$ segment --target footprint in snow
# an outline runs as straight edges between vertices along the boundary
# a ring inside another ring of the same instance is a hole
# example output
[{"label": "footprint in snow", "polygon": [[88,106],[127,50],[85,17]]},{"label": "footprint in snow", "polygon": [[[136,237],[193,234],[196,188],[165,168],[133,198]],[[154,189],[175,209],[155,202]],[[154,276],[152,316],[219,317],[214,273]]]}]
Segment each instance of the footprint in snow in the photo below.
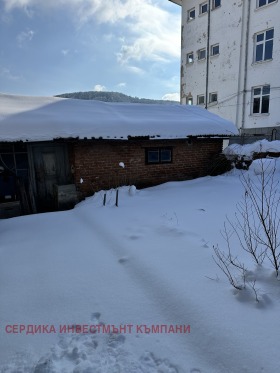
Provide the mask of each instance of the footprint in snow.
[{"label": "footprint in snow", "polygon": [[115,348],[121,345],[125,342],[125,336],[121,334],[110,334],[107,343],[109,347]]},{"label": "footprint in snow", "polygon": [[128,258],[127,257],[123,257],[119,259],[118,262],[122,264],[128,261]]},{"label": "footprint in snow", "polygon": [[140,235],[135,235],[137,234],[128,236],[130,238],[128,239],[135,240],[136,240],[140,238]]},{"label": "footprint in snow", "polygon": [[203,243],[201,247],[205,248],[209,248],[208,243],[205,239],[201,239],[202,244]]},{"label": "footprint in snow", "polygon": [[160,372],[165,373],[178,373],[178,370],[175,365],[174,365],[167,359],[160,359],[155,357],[153,353],[149,352],[146,352],[145,354],[140,357],[141,368],[143,368],[144,373],[156,373]]},{"label": "footprint in snow", "polygon": [[[179,373],[178,367],[166,358],[159,358],[152,353],[148,351],[139,356],[136,351],[132,351],[128,348],[126,338],[123,334],[111,333],[110,334],[102,333],[94,334],[86,333],[84,334],[62,335],[61,338],[62,343],[55,344],[48,353],[40,359],[32,370],[35,373],[62,373],[61,367],[67,367],[67,372],[80,373],[107,372],[114,373]],[[98,311],[91,314],[91,320],[100,324],[99,320],[101,315]],[[190,373],[202,373],[197,369],[193,369]],[[11,372],[19,372],[19,370],[14,370]]]},{"label": "footprint in snow", "polygon": [[98,324],[99,322],[99,318],[100,320],[101,313],[97,312],[93,313],[92,312],[91,319],[92,321]]}]

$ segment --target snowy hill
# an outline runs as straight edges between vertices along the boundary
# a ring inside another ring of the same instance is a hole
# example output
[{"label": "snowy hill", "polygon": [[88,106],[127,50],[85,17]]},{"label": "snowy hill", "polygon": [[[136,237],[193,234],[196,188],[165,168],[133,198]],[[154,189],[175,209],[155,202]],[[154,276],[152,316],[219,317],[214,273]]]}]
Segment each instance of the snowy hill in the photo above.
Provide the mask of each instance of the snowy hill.
[{"label": "snowy hill", "polygon": [[118,92],[95,91],[88,91],[86,92],[79,92],[65,93],[57,95],[54,97],[70,98],[74,99],[91,100],[96,100],[106,102],[119,102],[133,103],[156,104],[179,104],[175,101],[163,100],[157,100],[149,99],[134,97]]}]

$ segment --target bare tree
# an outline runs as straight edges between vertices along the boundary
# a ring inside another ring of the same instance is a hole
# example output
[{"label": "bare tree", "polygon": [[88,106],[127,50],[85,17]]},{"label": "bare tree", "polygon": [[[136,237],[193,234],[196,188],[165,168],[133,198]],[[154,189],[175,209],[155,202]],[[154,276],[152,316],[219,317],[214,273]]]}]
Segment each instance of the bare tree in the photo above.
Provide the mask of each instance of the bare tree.
[{"label": "bare tree", "polygon": [[245,276],[243,277],[244,281],[243,285],[240,284],[237,279],[233,274],[233,270],[232,267],[234,267],[242,271],[243,274],[245,274],[245,270],[244,266],[239,263],[238,263],[232,258],[230,254],[226,254],[221,251],[218,246],[213,246],[215,256],[213,256],[213,259],[217,265],[227,277],[230,283],[235,289],[239,290],[243,290],[245,286]]},{"label": "bare tree", "polygon": [[[237,210],[234,221],[227,217],[222,234],[227,246],[227,252],[225,253],[220,250],[218,246],[214,247],[214,261],[226,276],[233,287],[239,290],[243,290],[247,284],[254,292],[256,301],[259,302],[258,291],[256,288],[256,280],[250,281],[246,278],[246,270],[244,266],[232,252],[232,236],[237,237],[240,246],[245,252],[249,253],[253,260],[257,265],[261,265],[266,258],[270,261],[278,278],[280,265],[280,218],[279,214],[280,204],[280,200],[279,179],[276,178],[276,160],[272,168],[272,162],[268,162],[263,159],[259,159],[259,168],[255,177],[251,177],[249,172],[243,172],[240,179],[244,189],[244,195],[242,201],[237,204]],[[243,284],[235,277],[236,271]]]},{"label": "bare tree", "polygon": [[[271,162],[266,165],[264,160],[260,158],[260,171],[255,180],[247,174],[243,173],[241,179],[245,192],[244,200],[238,207],[243,223],[243,228],[241,224],[241,229],[244,239],[242,247],[253,255],[257,263],[262,263],[266,256],[272,264],[278,277],[279,273],[280,245],[280,239],[279,235],[280,221],[279,211],[280,201],[279,180],[276,179],[276,167],[271,167]],[[240,229],[240,220],[239,227]]]}]

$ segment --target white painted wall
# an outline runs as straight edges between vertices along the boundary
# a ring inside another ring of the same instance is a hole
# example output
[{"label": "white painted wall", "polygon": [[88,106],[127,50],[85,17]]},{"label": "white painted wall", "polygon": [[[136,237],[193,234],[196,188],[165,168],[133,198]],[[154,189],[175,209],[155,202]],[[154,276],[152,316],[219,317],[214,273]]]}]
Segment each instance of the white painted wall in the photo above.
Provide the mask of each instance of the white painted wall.
[{"label": "white painted wall", "polygon": [[[280,3],[277,1],[257,9],[257,0],[221,0],[221,7],[212,10],[212,0],[211,0],[210,23],[210,46],[219,42],[220,52],[219,56],[209,56],[209,92],[218,92],[218,104],[208,104],[208,109],[236,123],[237,127],[251,128],[270,127],[280,125]],[[198,61],[197,50],[207,47],[207,35],[208,13],[199,16],[199,6],[204,0],[182,0],[182,29],[181,100],[182,104],[188,103],[188,96],[193,96],[193,103],[197,105],[197,95],[205,94],[206,88],[206,60]],[[274,27],[273,59],[262,63],[253,63],[254,51],[254,34]],[[271,89],[269,114],[252,115],[252,87],[266,84],[270,84]],[[194,20],[188,21],[188,11],[195,6],[196,16]],[[186,55],[194,51],[194,64],[186,64]],[[246,88],[244,78],[246,75]],[[243,94],[244,88],[247,93]]]}]

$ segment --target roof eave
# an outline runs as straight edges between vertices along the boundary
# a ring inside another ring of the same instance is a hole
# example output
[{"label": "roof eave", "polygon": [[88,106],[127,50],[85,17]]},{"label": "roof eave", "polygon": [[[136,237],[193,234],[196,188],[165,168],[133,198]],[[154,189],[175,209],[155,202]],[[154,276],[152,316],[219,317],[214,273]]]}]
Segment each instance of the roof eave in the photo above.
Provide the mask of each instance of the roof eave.
[{"label": "roof eave", "polygon": [[169,1],[174,3],[180,6],[182,6],[182,0],[169,0]]}]

